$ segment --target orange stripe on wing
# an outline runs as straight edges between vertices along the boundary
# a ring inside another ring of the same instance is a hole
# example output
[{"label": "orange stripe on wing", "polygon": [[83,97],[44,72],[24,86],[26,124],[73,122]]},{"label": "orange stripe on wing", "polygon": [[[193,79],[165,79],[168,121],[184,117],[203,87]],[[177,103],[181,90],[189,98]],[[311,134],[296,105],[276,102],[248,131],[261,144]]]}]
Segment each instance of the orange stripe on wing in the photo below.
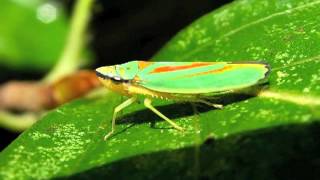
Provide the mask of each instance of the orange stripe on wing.
[{"label": "orange stripe on wing", "polygon": [[141,70],[152,64],[153,64],[153,62],[143,61],[138,61],[138,66],[139,70]]},{"label": "orange stripe on wing", "polygon": [[226,71],[228,71],[234,69],[248,67],[250,66],[255,67],[261,68],[265,66],[261,66],[261,64],[230,64],[222,68],[208,71],[196,73],[185,76],[183,77],[191,77],[210,74],[215,74],[222,73]]},{"label": "orange stripe on wing", "polygon": [[211,65],[214,63],[199,62],[197,63],[193,63],[189,65],[175,66],[167,66],[159,67],[155,69],[151,72],[149,73],[154,73],[169,72],[173,71],[182,70],[190,69],[192,68],[206,66]]},{"label": "orange stripe on wing", "polygon": [[229,66],[226,66],[220,69],[218,69],[202,72],[196,73],[185,76],[186,77],[191,77],[203,75],[209,74],[213,74],[222,73],[228,70],[230,70],[234,68],[235,67],[231,65],[227,65]]}]

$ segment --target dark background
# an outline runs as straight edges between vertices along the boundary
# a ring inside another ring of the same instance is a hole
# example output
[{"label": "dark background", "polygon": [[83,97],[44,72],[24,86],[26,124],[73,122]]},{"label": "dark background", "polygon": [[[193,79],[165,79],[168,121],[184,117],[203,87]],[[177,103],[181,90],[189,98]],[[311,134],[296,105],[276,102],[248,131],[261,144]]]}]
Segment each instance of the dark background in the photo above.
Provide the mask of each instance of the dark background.
[{"label": "dark background", "polygon": [[114,0],[112,1],[102,1],[102,11],[96,10],[91,27],[91,31],[93,34],[92,46],[96,54],[98,66],[101,65],[127,62],[128,60],[139,59],[149,59],[169,40],[178,32],[196,19],[209,12],[231,1],[231,0],[174,0],[138,0],[134,1],[126,0]]},{"label": "dark background", "polygon": [[[104,65],[124,63],[130,60],[139,59],[149,59],[169,40],[178,32],[192,22],[203,15],[228,3],[233,0],[142,0],[106,0],[97,2],[93,9],[93,15],[89,29],[90,33],[89,42],[89,46],[93,52],[95,61],[92,68]],[[13,79],[34,79],[41,78],[43,74],[31,72],[12,72],[9,70],[3,70],[9,72],[7,77],[1,77],[0,83]],[[11,132],[4,129],[0,129],[1,142],[0,145],[0,151],[4,148],[19,135]],[[74,1],[69,0],[65,2],[65,7],[70,15]]]}]

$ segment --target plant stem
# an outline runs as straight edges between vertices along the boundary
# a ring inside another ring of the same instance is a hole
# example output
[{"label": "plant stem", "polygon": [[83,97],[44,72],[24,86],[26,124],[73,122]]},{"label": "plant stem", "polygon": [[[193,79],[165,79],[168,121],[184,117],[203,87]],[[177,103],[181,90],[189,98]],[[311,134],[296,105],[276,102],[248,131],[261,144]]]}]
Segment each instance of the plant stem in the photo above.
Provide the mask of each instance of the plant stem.
[{"label": "plant stem", "polygon": [[71,25],[70,29],[64,49],[57,63],[44,79],[45,82],[51,82],[60,78],[77,70],[80,64],[80,59],[79,57],[86,40],[85,35],[86,28],[88,24],[90,18],[91,12],[90,14],[92,3],[93,5],[93,0],[78,0],[75,5],[71,21]]},{"label": "plant stem", "polygon": [[22,132],[30,127],[39,119],[40,115],[35,113],[26,113],[18,115],[13,114],[5,111],[1,111],[0,109],[0,127],[1,127],[14,132]]}]

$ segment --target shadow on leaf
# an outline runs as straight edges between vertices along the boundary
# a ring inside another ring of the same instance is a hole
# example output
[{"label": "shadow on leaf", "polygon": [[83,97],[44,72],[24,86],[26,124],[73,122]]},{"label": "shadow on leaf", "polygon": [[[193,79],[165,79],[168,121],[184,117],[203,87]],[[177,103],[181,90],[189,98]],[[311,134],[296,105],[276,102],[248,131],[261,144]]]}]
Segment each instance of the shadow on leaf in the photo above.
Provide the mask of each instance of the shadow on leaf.
[{"label": "shadow on leaf", "polygon": [[140,155],[107,164],[84,171],[74,175],[61,178],[72,179],[163,179],[242,179],[277,179],[281,180],[286,179],[317,179],[320,175],[320,144],[319,140],[320,134],[320,122],[309,124],[297,124],[285,126],[280,126],[266,129],[262,129],[229,136],[225,138],[216,140],[211,137],[205,140],[203,144],[199,147],[197,146],[169,151],[154,152],[149,154]]},{"label": "shadow on leaf", "polygon": [[[177,119],[182,117],[191,116],[195,114],[195,113],[192,107],[191,103],[185,102],[180,102],[176,103],[159,106],[154,105],[156,106],[154,107],[169,118],[172,119]],[[136,124],[150,122],[150,120],[155,121],[153,122],[160,121],[165,121],[162,119],[150,110],[146,108],[142,110],[136,111],[122,116],[122,117],[118,118],[117,123],[121,124],[124,123],[138,123]],[[228,95],[220,96],[220,97],[210,101],[212,103],[218,104],[222,104],[224,106],[235,103],[243,101],[253,97],[253,96],[241,94],[230,94]],[[213,110],[217,110],[217,109],[211,106],[205,104],[199,103],[193,103],[196,105],[198,113],[204,113]]]}]

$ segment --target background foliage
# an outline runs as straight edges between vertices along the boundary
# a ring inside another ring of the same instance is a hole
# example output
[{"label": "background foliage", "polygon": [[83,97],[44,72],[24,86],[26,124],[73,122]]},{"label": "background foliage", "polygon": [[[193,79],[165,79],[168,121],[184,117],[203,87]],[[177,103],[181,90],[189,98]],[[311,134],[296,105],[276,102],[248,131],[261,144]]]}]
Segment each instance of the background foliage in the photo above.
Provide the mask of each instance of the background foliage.
[{"label": "background foliage", "polygon": [[44,71],[52,67],[58,58],[64,46],[66,33],[68,28],[65,14],[61,6],[58,2],[38,0],[12,1],[4,0],[6,1],[1,1],[0,12],[1,23],[0,32],[0,66],[15,69],[29,69],[25,71],[32,71],[37,70]]}]

